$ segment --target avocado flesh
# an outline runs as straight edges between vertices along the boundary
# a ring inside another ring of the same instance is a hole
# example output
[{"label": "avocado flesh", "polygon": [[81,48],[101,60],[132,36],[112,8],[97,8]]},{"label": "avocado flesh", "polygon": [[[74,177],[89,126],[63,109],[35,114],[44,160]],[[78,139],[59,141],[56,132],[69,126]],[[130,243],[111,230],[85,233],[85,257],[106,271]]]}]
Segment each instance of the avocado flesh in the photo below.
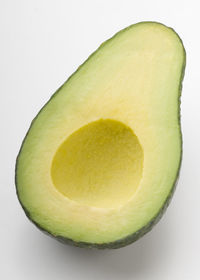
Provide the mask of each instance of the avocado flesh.
[{"label": "avocado flesh", "polygon": [[181,40],[173,30],[161,24],[149,22],[144,22],[126,28],[104,43],[70,78],[56,93],[42,109],[32,123],[24,141],[17,159],[16,172],[16,184],[18,197],[28,217],[39,227],[59,240],[79,246],[84,246],[102,248],[117,248],[128,244],[134,241],[150,230],[160,217],[167,205],[172,194],[179,170],[181,158],[181,135],[179,117],[179,101],[185,61],[185,53]]}]

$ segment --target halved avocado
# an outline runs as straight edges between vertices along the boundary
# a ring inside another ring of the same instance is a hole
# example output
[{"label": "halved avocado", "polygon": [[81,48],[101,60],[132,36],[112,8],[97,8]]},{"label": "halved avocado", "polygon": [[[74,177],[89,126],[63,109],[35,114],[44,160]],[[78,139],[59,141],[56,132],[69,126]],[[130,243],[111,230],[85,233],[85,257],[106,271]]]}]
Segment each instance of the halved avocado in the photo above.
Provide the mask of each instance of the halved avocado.
[{"label": "halved avocado", "polygon": [[185,63],[185,52],[181,40],[173,30],[161,24],[153,22],[143,22],[131,26],[121,31],[100,46],[87,60],[63,85],[53,96],[37,115],[32,124],[24,140],[17,159],[16,168],[16,184],[18,197],[23,208],[28,217],[41,229],[60,241],[82,247],[111,248],[117,248],[130,244],[149,231],[152,227],[161,217],[171,198],[179,172],[182,149],[182,143],[180,125],[180,95]]}]

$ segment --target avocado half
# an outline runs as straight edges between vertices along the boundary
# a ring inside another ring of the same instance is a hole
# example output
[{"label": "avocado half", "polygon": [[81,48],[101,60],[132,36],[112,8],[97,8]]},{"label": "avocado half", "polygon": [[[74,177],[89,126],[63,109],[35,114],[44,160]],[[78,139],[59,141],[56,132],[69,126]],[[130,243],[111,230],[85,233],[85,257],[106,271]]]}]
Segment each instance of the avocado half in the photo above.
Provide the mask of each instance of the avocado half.
[{"label": "avocado half", "polygon": [[80,247],[111,248],[118,248],[132,243],[149,231],[159,220],[167,207],[174,191],[179,172],[182,152],[182,141],[180,123],[180,97],[185,66],[185,51],[181,40],[173,30],[159,23],[153,22],[142,22],[131,26],[119,32],[113,37],[101,45],[55,93],[34,119],[22,144],[16,163],[16,187],[19,200],[28,218],[43,231],[60,241]]}]

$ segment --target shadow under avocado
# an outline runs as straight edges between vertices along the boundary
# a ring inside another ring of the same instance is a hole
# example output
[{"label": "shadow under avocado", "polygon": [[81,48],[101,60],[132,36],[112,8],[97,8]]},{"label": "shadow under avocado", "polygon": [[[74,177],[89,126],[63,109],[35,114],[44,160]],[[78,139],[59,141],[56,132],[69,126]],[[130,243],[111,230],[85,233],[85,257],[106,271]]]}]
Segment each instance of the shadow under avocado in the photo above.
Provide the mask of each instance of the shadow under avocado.
[{"label": "shadow under avocado", "polygon": [[[45,269],[52,270],[53,273],[59,273],[68,274],[69,270],[80,274],[82,279],[116,279],[129,279],[129,277],[145,277],[156,267],[165,265],[166,258],[169,258],[169,251],[172,251],[170,247],[170,232],[169,219],[163,219],[154,229],[139,240],[131,245],[118,249],[107,250],[87,249],[74,247],[57,242],[50,238],[49,238],[37,231],[32,231],[32,225],[25,227],[28,232],[22,232],[22,237],[24,237],[23,246],[20,247],[20,259],[26,257],[23,261],[23,267],[26,267],[28,273],[34,269],[32,260],[36,261],[36,266],[41,265]],[[27,239],[24,235],[29,236]]]}]

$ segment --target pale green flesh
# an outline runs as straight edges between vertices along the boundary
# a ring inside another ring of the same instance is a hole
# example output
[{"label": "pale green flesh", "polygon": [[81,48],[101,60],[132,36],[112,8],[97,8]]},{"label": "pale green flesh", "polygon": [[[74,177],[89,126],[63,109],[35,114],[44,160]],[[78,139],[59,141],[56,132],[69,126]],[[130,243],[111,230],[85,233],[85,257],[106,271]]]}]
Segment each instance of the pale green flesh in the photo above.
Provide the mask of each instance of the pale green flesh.
[{"label": "pale green flesh", "polygon": [[[18,158],[17,169],[17,188],[19,197],[22,204],[29,213],[33,221],[54,235],[69,238],[78,242],[101,243],[113,242],[134,233],[144,226],[156,215],[170,193],[177,176],[181,155],[181,138],[179,122],[179,93],[182,70],[185,60],[184,50],[180,40],[174,31],[160,24],[154,23],[142,23],[131,26],[118,34],[99,48],[63,86],[41,111],[32,125],[28,133]],[[96,143],[97,139],[102,139],[101,151]],[[62,153],[67,152],[72,151],[67,160]],[[65,175],[68,169],[71,175]],[[76,152],[79,148],[83,153]]]}]

